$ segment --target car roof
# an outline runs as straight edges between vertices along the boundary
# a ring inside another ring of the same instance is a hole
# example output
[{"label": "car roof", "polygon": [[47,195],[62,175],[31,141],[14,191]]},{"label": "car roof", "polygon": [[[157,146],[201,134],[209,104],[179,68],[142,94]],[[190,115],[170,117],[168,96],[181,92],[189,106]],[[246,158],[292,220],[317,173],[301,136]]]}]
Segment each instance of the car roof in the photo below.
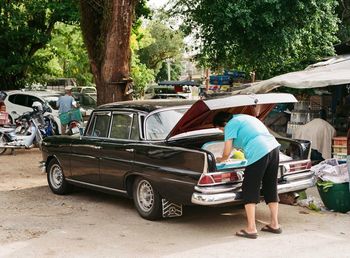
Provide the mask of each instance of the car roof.
[{"label": "car roof", "polygon": [[6,93],[9,95],[18,94],[22,94],[31,95],[39,97],[55,96],[59,96],[64,94],[63,93],[58,91],[26,91],[18,90],[14,90],[12,91],[7,91]]},{"label": "car roof", "polygon": [[97,110],[114,109],[121,109],[119,108],[137,110],[147,112],[151,112],[155,110],[173,107],[191,105],[196,102],[194,101],[196,100],[169,100],[155,99],[153,100],[143,100],[127,101],[117,102],[106,104],[103,105],[98,107]]}]

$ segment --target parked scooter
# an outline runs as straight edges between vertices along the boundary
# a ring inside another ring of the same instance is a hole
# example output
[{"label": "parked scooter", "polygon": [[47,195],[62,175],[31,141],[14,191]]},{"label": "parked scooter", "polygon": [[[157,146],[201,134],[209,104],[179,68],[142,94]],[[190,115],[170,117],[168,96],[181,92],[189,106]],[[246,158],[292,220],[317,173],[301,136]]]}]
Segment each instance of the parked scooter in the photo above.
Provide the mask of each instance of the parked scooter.
[{"label": "parked scooter", "polygon": [[73,121],[70,121],[68,125],[68,129],[66,133],[68,135],[82,135],[82,126],[81,122],[76,120],[71,120]]},{"label": "parked scooter", "polygon": [[32,112],[27,112],[20,116],[16,121],[16,128],[0,128],[0,154],[4,154],[7,149],[19,149],[24,148],[28,149],[38,145],[40,149],[41,147],[42,138],[55,134],[55,128],[53,118],[43,115],[46,111],[46,107],[39,102],[34,102],[32,106],[33,110]]},{"label": "parked scooter", "polygon": [[76,108],[60,115],[60,117],[61,123],[66,124],[68,124],[67,129],[66,127],[65,135],[70,135],[72,136],[81,135],[83,131],[83,120],[81,112],[79,108]]}]

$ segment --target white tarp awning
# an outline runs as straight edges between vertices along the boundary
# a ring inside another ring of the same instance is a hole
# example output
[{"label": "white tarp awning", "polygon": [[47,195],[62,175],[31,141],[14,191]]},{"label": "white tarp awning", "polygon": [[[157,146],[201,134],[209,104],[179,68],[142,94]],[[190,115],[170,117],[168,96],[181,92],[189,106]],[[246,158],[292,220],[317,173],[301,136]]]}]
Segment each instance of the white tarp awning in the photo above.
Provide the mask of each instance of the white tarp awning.
[{"label": "white tarp awning", "polygon": [[304,70],[280,75],[264,81],[254,83],[249,87],[238,91],[234,91],[233,94],[266,93],[278,87],[282,86],[299,89],[308,88],[313,88],[324,87],[334,85],[350,84],[350,55],[344,55],[335,57],[323,62],[321,62],[311,65]]}]

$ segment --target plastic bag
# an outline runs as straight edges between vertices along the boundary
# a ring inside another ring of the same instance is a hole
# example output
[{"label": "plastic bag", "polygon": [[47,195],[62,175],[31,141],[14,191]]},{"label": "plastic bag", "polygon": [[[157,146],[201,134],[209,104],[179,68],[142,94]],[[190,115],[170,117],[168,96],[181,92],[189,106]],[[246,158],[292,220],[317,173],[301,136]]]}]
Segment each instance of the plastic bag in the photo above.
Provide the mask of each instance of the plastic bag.
[{"label": "plastic bag", "polygon": [[334,183],[344,183],[349,182],[349,175],[348,171],[347,164],[343,164],[339,165],[337,160],[335,159],[328,159],[324,161],[323,161],[317,165],[311,167],[311,171],[315,172],[315,176],[323,181],[330,181]]}]

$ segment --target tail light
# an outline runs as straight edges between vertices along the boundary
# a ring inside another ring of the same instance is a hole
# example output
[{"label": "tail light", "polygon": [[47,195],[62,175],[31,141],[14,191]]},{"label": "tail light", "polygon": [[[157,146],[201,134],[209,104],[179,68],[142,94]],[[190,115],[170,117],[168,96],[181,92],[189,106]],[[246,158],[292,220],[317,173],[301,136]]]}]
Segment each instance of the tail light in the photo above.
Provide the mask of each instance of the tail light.
[{"label": "tail light", "polygon": [[71,128],[78,127],[78,123],[74,121],[72,121],[70,125]]},{"label": "tail light", "polygon": [[293,172],[303,170],[312,168],[311,167],[311,161],[306,161],[298,163],[293,163],[289,165],[289,172]]},{"label": "tail light", "polygon": [[306,170],[311,168],[312,164],[310,160],[304,161],[296,162],[295,162],[288,164],[284,165],[285,168],[284,173],[285,174],[299,172]]},{"label": "tail light", "polygon": [[229,183],[240,181],[243,179],[243,171],[231,171],[233,172],[218,173],[202,174],[202,175],[198,183],[198,185],[202,186],[213,185]]},{"label": "tail light", "polygon": [[6,112],[6,107],[5,103],[0,100],[0,112]]}]

